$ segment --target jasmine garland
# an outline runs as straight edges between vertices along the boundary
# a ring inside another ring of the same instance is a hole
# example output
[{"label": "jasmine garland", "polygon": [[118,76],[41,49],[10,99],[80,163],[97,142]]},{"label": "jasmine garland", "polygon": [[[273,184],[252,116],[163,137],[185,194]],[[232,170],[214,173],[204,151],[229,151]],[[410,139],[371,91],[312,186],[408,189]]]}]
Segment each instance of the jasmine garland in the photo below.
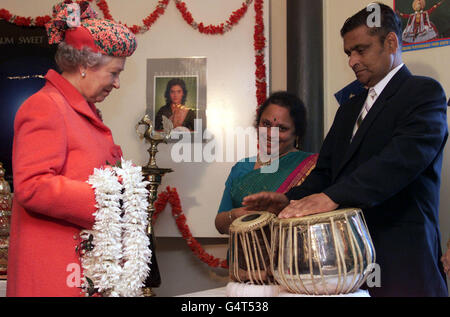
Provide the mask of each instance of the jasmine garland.
[{"label": "jasmine garland", "polygon": [[90,242],[91,248],[85,248],[81,258],[81,263],[83,270],[83,288],[87,296],[96,292],[104,296],[125,296],[129,297],[142,296],[141,290],[149,273],[149,264],[151,256],[149,246],[150,242],[146,233],[147,223],[148,191],[146,187],[149,182],[143,181],[141,166],[133,166],[131,162],[122,159],[121,167],[114,167],[103,169],[95,169],[93,174],[89,178],[88,183],[94,188],[96,200],[95,224],[91,230],[82,230],[81,236],[85,242]]}]

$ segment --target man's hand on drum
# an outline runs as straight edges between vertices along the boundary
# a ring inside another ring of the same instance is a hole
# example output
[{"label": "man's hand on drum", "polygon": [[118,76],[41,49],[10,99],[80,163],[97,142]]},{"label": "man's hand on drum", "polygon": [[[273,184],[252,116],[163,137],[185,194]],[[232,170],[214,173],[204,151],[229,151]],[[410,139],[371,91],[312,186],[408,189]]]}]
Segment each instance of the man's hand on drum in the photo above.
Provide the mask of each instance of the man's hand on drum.
[{"label": "man's hand on drum", "polygon": [[301,217],[309,215],[331,211],[336,209],[340,206],[330,199],[327,195],[323,193],[315,194],[303,198],[299,200],[291,200],[288,206],[281,211],[278,216],[280,218],[292,218]]},{"label": "man's hand on drum", "polygon": [[267,211],[278,215],[280,211],[284,208],[289,205],[289,201],[287,197],[283,194],[274,192],[261,192],[256,194],[250,195],[244,198],[242,203],[246,210],[253,211]]}]

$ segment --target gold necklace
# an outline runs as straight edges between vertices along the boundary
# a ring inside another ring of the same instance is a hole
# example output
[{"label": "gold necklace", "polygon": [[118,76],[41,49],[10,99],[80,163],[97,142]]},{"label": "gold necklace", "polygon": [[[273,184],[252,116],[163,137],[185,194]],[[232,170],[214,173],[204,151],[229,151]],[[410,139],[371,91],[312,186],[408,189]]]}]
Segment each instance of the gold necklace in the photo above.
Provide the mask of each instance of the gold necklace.
[{"label": "gold necklace", "polygon": [[257,162],[259,166],[266,166],[271,164],[272,160],[270,158],[270,160],[266,162],[262,162],[260,159],[259,154],[257,157]]},{"label": "gold necklace", "polygon": [[[259,166],[266,166],[271,164],[272,163],[272,159],[270,159],[270,160],[266,162],[262,162],[259,155],[257,155],[257,162]],[[293,151],[289,151],[279,156],[277,159],[279,159],[288,154],[294,151],[293,149]]]}]

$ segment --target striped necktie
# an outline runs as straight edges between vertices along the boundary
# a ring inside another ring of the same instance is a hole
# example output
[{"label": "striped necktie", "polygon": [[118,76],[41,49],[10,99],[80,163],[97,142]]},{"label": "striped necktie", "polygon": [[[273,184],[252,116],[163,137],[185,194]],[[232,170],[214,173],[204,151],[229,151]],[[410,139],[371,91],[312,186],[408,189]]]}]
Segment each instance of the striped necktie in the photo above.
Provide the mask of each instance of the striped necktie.
[{"label": "striped necktie", "polygon": [[374,88],[370,88],[369,91],[368,96],[365,102],[362,110],[356,121],[356,123],[353,132],[352,139],[362,123],[362,122],[372,106],[374,102],[377,95],[377,94]]}]

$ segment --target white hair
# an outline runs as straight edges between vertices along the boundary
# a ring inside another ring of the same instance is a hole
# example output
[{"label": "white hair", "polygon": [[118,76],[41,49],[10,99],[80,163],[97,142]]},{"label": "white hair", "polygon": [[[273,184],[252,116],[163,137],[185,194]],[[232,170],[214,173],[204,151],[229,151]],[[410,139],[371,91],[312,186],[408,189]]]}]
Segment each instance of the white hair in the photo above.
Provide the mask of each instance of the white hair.
[{"label": "white hair", "polygon": [[79,50],[68,44],[63,41],[58,46],[55,56],[56,63],[61,70],[61,71],[72,72],[77,70],[78,66],[90,67],[100,66],[106,63],[110,58],[110,57],[102,54],[93,52],[90,48],[86,47],[80,50]]}]

